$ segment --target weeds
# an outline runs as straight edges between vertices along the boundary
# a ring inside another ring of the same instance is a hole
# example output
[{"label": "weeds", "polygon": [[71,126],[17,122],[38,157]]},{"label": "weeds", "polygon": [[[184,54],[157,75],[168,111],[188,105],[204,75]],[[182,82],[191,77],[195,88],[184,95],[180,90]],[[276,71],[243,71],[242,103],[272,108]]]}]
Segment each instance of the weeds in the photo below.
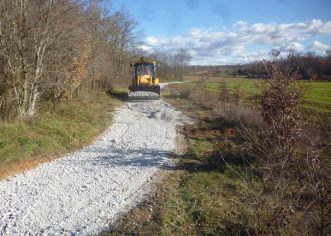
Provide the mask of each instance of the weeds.
[{"label": "weeds", "polygon": [[185,99],[186,99],[190,98],[191,92],[191,90],[189,88],[185,87],[183,88],[179,91],[179,97]]}]

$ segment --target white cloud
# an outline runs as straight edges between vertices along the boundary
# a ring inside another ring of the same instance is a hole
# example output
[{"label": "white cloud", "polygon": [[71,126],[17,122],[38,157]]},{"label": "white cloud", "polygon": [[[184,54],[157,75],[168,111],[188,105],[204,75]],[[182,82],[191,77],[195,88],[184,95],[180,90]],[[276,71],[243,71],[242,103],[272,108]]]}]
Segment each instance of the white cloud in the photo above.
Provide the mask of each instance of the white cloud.
[{"label": "white cloud", "polygon": [[325,51],[330,48],[329,47],[329,46],[318,41],[315,41],[310,45],[309,50],[312,51]]},{"label": "white cloud", "polygon": [[144,53],[149,53],[153,51],[153,47],[145,45],[139,45],[138,48],[138,50],[142,51]]},{"label": "white cloud", "polygon": [[159,40],[155,37],[147,37],[145,40],[147,45],[154,46],[158,46],[159,44]]},{"label": "white cloud", "polygon": [[236,28],[240,30],[244,30],[248,28],[248,23],[244,21],[240,21],[236,22],[233,26],[233,28]]},{"label": "white cloud", "polygon": [[[147,37],[144,43],[140,48],[144,51],[150,52],[154,50],[162,51],[175,51],[181,48],[189,50],[193,57],[192,64],[204,64],[209,63],[216,64],[221,62],[226,64],[229,63],[241,63],[253,60],[267,58],[269,55],[269,51],[273,48],[280,48],[284,53],[295,52],[303,52],[305,48],[304,44],[306,40],[310,40],[319,37],[331,35],[331,21],[324,22],[316,19],[308,22],[303,22],[283,24],[268,23],[260,23],[250,24],[244,21],[239,21],[235,23],[230,31],[198,28],[192,28],[185,34],[174,37],[165,38]],[[324,51],[330,47],[315,40],[308,50]],[[251,45],[268,47],[270,50],[259,51],[254,53],[248,52],[244,49],[251,46]]]},{"label": "white cloud", "polygon": [[285,49],[286,51],[291,52],[299,52],[303,50],[304,48],[305,47],[301,44],[297,42],[292,42],[286,46]]}]

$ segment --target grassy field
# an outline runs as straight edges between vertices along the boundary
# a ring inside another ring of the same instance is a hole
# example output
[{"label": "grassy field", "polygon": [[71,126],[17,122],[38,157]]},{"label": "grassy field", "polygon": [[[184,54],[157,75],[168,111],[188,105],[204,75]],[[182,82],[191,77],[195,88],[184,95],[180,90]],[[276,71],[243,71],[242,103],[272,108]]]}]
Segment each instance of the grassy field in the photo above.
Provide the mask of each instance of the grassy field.
[{"label": "grassy field", "polygon": [[[304,107],[311,110],[331,113],[331,82],[307,81],[299,81],[299,84],[303,86],[306,91],[306,94],[304,98]],[[243,92],[247,96],[259,94],[261,90],[259,86],[263,86],[263,80],[250,79],[244,78],[224,78],[212,77],[207,84],[207,89],[215,92],[219,89],[220,81],[224,80],[228,84],[229,88],[233,89],[237,88]],[[197,76],[189,76],[184,80],[196,82],[201,78]]]},{"label": "grassy field", "polygon": [[27,120],[17,120],[12,123],[0,123],[0,179],[5,177],[33,167],[39,163],[53,159],[58,156],[78,148],[90,142],[95,136],[101,132],[110,124],[114,107],[120,104],[119,100],[112,97],[104,93],[99,93],[93,100],[82,102],[75,101],[70,104],[60,105],[54,110],[50,110],[51,104],[43,104],[38,113],[33,119]]}]

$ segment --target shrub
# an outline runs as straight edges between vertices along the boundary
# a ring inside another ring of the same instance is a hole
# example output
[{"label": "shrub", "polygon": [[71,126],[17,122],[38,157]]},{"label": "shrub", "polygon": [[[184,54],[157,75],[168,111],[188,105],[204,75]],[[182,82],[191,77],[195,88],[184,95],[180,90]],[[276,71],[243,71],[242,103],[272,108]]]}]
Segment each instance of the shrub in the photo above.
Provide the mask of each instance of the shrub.
[{"label": "shrub", "polygon": [[268,128],[268,137],[272,143],[270,145],[275,145],[281,143],[281,146],[284,152],[292,152],[298,142],[300,136],[302,124],[300,122],[299,105],[304,93],[302,88],[298,87],[295,82],[299,79],[297,72],[292,70],[289,66],[283,69],[282,69],[278,63],[274,62],[271,66],[271,70],[270,72],[271,78],[269,79],[266,87],[259,98],[260,108],[261,114]]},{"label": "shrub", "polygon": [[330,186],[330,177],[321,163],[330,164],[329,158],[325,159],[321,149],[311,139],[307,138],[304,123],[300,116],[299,107],[305,91],[297,85],[298,74],[288,65],[282,66],[275,60],[272,64],[267,66],[270,77],[258,100],[260,113],[263,121],[259,129],[253,131],[246,128],[245,137],[252,147],[252,152],[257,170],[262,179],[261,190],[257,192],[253,201],[256,206],[256,212],[258,227],[261,233],[282,235],[283,234],[299,234],[303,233],[326,235],[327,229],[330,225],[330,219],[327,215],[330,210]]},{"label": "shrub", "polygon": [[186,99],[190,98],[191,90],[189,88],[186,87],[182,88],[179,92],[179,97],[185,99]]}]

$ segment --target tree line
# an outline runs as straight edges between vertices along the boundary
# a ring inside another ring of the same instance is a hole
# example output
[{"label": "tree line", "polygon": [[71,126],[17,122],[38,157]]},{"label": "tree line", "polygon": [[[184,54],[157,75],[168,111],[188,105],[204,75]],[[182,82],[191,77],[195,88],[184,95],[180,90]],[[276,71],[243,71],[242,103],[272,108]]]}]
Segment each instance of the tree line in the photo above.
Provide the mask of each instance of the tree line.
[{"label": "tree line", "polygon": [[[300,79],[311,80],[331,80],[331,51],[327,51],[324,56],[318,55],[313,52],[309,52],[304,54],[292,54],[287,57],[289,58],[282,58],[278,59],[279,63],[283,67],[289,63],[294,68],[296,68]],[[268,74],[264,62],[257,62],[239,66],[232,71],[233,75],[239,75],[246,76],[254,78],[261,78],[268,77]]]},{"label": "tree line", "polygon": [[50,101],[54,103],[65,102],[74,98],[86,98],[98,88],[110,88],[115,82],[120,80],[124,77],[129,78],[127,65],[132,59],[141,35],[136,22],[127,11],[123,10],[111,12],[102,6],[102,2],[94,0],[0,0],[0,118],[29,117],[34,115],[43,101]]},{"label": "tree line", "polygon": [[161,80],[183,80],[184,76],[189,70],[188,64],[192,58],[192,57],[188,51],[189,50],[183,49],[177,49],[179,50],[173,52],[159,51],[155,51],[148,56],[152,58],[158,62],[158,75],[160,76]]}]

